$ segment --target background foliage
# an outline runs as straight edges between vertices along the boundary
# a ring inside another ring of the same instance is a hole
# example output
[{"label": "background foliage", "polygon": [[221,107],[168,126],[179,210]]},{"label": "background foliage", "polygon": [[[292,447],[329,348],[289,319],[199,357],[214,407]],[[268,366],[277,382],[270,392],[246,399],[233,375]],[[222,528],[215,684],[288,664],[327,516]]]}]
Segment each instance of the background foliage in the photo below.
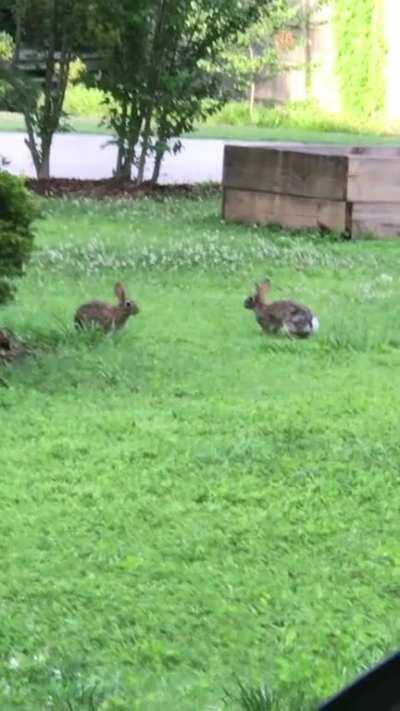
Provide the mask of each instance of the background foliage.
[{"label": "background foliage", "polygon": [[337,70],[340,82],[341,95],[344,109],[353,114],[366,114],[370,116],[379,113],[385,106],[385,83],[384,79],[385,47],[383,31],[381,3],[373,0],[334,0],[334,26],[337,50]]}]

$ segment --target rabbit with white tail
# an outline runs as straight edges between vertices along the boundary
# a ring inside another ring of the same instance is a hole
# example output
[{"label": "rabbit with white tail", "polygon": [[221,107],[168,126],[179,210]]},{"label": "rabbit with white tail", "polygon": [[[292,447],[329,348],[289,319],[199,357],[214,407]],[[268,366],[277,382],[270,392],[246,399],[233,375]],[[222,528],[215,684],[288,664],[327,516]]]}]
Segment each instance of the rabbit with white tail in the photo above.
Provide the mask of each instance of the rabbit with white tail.
[{"label": "rabbit with white tail", "polygon": [[138,313],[139,309],[136,303],[132,300],[127,298],[124,287],[121,283],[117,283],[114,288],[114,292],[118,299],[118,305],[113,305],[95,300],[80,306],[75,314],[74,320],[77,327],[84,328],[96,327],[101,329],[107,333],[121,328],[126,322],[129,317]]},{"label": "rabbit with white tail", "polygon": [[271,286],[269,281],[265,281],[260,284],[256,284],[256,291],[254,295],[247,298],[244,302],[244,307],[254,311],[255,317],[259,325],[265,332],[270,333],[286,332],[289,337],[293,337],[304,338],[308,337],[317,331],[319,327],[319,320],[307,307],[290,300],[271,302],[267,303],[265,300],[265,294],[270,290]]}]

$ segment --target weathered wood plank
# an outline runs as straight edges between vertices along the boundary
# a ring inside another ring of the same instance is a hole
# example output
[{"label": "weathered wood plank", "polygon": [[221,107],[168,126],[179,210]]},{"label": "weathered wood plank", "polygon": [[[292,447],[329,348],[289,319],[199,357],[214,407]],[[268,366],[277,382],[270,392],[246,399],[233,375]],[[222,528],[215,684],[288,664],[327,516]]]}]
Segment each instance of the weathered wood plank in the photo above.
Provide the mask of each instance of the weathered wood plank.
[{"label": "weathered wood plank", "polygon": [[[348,156],[352,155],[357,156],[391,158],[400,157],[400,147],[394,146],[382,146],[378,145],[372,146],[356,146],[340,144],[316,143],[310,143],[286,141],[274,141],[264,142],[253,142],[251,147],[269,148],[273,150],[282,150],[294,152],[309,153],[327,155],[331,155]],[[249,147],[249,144],[238,144],[244,147]]]},{"label": "weathered wood plank", "polygon": [[395,158],[400,157],[400,147],[396,146],[350,146],[346,155],[371,157],[380,158]]},{"label": "weathered wood plank", "polygon": [[351,156],[349,160],[348,193],[348,200],[354,203],[358,202],[377,203],[391,203],[400,202],[400,158],[355,157]]},{"label": "weathered wood plank", "polygon": [[273,149],[262,147],[246,147],[229,145],[225,147],[223,183],[225,187],[240,188],[250,190],[259,190],[274,193],[335,200],[342,200],[346,199],[348,165],[348,157],[339,155],[325,155]]},{"label": "weathered wood plank", "polygon": [[350,227],[349,212],[349,206],[343,201],[318,199],[268,193],[259,191],[224,188],[223,215],[225,219],[248,223],[271,224],[278,224],[290,228],[310,228],[325,229],[342,232]]},{"label": "weathered wood plank", "polygon": [[355,239],[360,238],[364,235],[372,233],[375,237],[383,239],[394,238],[400,238],[400,203],[354,203],[352,209],[352,237]]}]

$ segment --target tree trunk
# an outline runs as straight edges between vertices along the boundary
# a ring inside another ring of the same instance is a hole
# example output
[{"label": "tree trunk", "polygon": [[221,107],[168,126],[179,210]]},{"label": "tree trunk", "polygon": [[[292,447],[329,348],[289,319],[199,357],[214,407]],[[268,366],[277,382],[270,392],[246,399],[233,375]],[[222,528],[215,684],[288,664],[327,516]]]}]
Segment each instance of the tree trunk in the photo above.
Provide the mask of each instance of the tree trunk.
[{"label": "tree trunk", "polygon": [[135,149],[137,141],[137,137],[136,135],[128,140],[127,146],[123,141],[119,142],[118,147],[117,161],[116,168],[114,172],[114,177],[118,180],[131,180],[132,175],[132,166],[135,156]]},{"label": "tree trunk", "polygon": [[119,167],[115,172],[115,178],[119,180],[127,181],[131,180],[131,171],[132,165],[125,155],[125,157]]},{"label": "tree trunk", "polygon": [[39,172],[40,166],[40,154],[38,148],[35,134],[32,121],[32,117],[28,111],[24,116],[28,136],[25,140],[25,143],[29,150],[31,154],[32,159],[37,176]]},{"label": "tree trunk", "polygon": [[128,119],[128,108],[126,99],[123,99],[121,106],[121,116],[117,119],[111,120],[111,126],[115,131],[117,135],[117,158],[115,170],[113,172],[114,177],[118,177],[121,173],[124,162],[125,152],[126,152],[125,143]]},{"label": "tree trunk", "polygon": [[51,33],[46,55],[45,76],[43,86],[43,104],[37,96],[34,103],[23,110],[28,137],[25,142],[30,151],[38,179],[48,179],[50,175],[50,158],[53,136],[59,127],[68,80],[70,65],[72,58],[72,49],[68,46],[69,40],[66,31],[63,31],[62,38],[60,56],[56,62],[57,38],[62,28],[62,19],[60,15],[60,4],[55,0],[52,6]]},{"label": "tree trunk", "polygon": [[50,179],[50,146],[49,149],[42,155],[39,167],[38,166],[37,175],[38,179]]},{"label": "tree trunk", "polygon": [[165,149],[156,149],[155,156],[155,160],[152,173],[151,180],[151,185],[156,185],[159,179],[162,162],[165,154]]},{"label": "tree trunk", "polygon": [[122,142],[118,140],[117,153],[117,158],[115,170],[113,172],[114,177],[116,177],[120,175],[124,161],[124,159],[125,149]]},{"label": "tree trunk", "polygon": [[14,17],[16,30],[15,34],[15,38],[14,53],[12,60],[12,66],[14,70],[18,65],[20,57],[21,39],[21,33],[22,29],[21,26],[22,22],[21,13],[22,11],[20,3],[17,1],[14,8]]},{"label": "tree trunk", "polygon": [[151,131],[151,125],[152,111],[150,110],[147,114],[145,121],[143,132],[142,144],[142,148],[138,167],[137,182],[139,185],[143,183],[144,178],[144,174],[147,156],[149,148],[150,137]]},{"label": "tree trunk", "polygon": [[255,83],[256,82],[252,81],[250,87],[249,108],[249,112],[250,120],[253,121],[254,115],[255,94]]},{"label": "tree trunk", "polygon": [[[255,95],[255,91],[256,87],[255,84],[254,77],[252,77],[250,85],[249,98],[249,113],[250,121],[254,120],[253,119],[254,113]],[[250,44],[249,47],[249,53],[251,61],[255,60],[254,59],[254,52],[253,48]]]},{"label": "tree trunk", "polygon": [[142,121],[142,116],[135,102],[132,102],[124,114],[122,123],[114,127],[117,132],[118,138],[118,148],[117,163],[114,175],[116,179],[126,180],[130,180],[132,176],[132,166],[135,161],[135,151],[139,138]]},{"label": "tree trunk", "polygon": [[310,101],[312,90],[312,58],[311,35],[311,13],[310,0],[303,0],[304,18],[305,55],[305,66],[304,64],[305,79],[306,99]]},{"label": "tree trunk", "polygon": [[24,115],[28,137],[25,142],[31,154],[36,173],[38,179],[49,179],[50,175],[50,158],[53,135],[48,135],[44,137],[38,137],[35,133],[30,114]]},{"label": "tree trunk", "polygon": [[44,140],[37,137],[31,128],[27,126],[28,138],[25,139],[25,143],[30,151],[36,174],[38,179],[49,179],[50,175],[50,159],[52,140]]},{"label": "tree trunk", "polygon": [[[39,115],[40,117],[35,130],[34,125],[34,121],[39,111],[39,106],[32,110],[29,107],[24,113],[24,118],[28,136],[25,142],[30,152],[35,169],[38,178],[50,178],[50,157],[53,139],[55,133],[59,126],[68,78],[68,74],[70,62],[70,58],[67,58],[65,66],[60,66],[59,73],[59,79],[60,83],[56,91],[56,95],[51,99],[49,95],[45,101],[44,106]],[[51,90],[46,86],[45,93]]]},{"label": "tree trunk", "polygon": [[151,55],[151,68],[147,84],[148,100],[144,106],[144,111],[142,117],[144,120],[144,125],[142,133],[142,148],[139,161],[137,177],[137,182],[139,185],[143,183],[147,156],[148,156],[152,131],[151,123],[155,109],[156,98],[159,87],[161,67],[162,67],[164,25],[168,12],[168,0],[160,0],[158,11],[154,26]]}]

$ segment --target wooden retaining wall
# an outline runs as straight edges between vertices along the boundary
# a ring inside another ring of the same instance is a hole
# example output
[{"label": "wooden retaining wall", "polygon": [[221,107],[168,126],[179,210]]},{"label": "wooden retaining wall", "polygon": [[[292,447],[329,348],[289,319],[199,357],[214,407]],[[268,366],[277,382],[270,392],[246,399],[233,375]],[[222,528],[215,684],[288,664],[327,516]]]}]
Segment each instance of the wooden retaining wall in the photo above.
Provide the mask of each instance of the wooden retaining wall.
[{"label": "wooden retaining wall", "polygon": [[277,224],[290,228],[314,228],[348,233],[355,239],[366,233],[373,233],[379,238],[400,237],[400,147],[354,147],[289,144],[278,144],[274,147],[229,145],[225,146],[223,180],[223,219],[248,223]]}]

